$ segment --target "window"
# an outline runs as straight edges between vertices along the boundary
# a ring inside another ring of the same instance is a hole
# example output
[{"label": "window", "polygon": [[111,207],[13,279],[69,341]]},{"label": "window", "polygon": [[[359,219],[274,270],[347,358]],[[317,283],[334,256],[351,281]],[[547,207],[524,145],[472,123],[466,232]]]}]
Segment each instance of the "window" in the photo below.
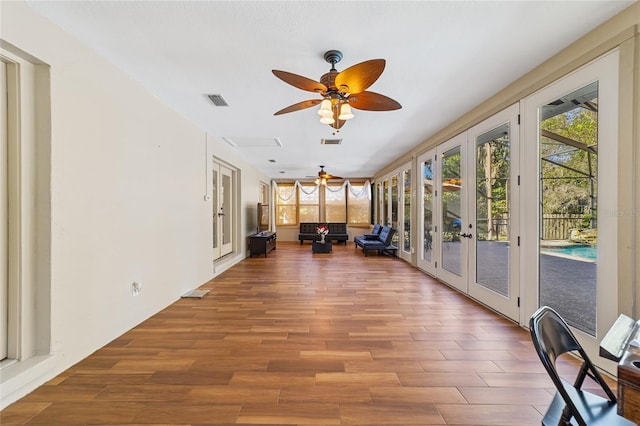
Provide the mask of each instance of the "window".
[{"label": "window", "polygon": [[298,186],[299,203],[298,206],[299,222],[320,222],[320,202],[319,191],[316,185],[310,184],[303,184]]},{"label": "window", "polygon": [[312,183],[288,182],[274,185],[277,196],[276,205],[276,226],[294,225],[305,222],[332,222],[367,225],[371,223],[371,208],[370,183],[366,181],[353,184],[348,182],[337,185],[318,186]]},{"label": "window", "polygon": [[259,198],[258,202],[262,203],[263,204],[271,204],[271,202],[269,194],[269,185],[263,182],[260,182],[259,191]]},{"label": "window", "polygon": [[296,188],[295,184],[283,184],[285,183],[277,185],[277,198],[276,225],[280,226],[283,225],[294,225],[298,223],[297,216],[297,207]]},{"label": "window", "polygon": [[346,222],[347,213],[346,194],[346,188],[342,185],[337,186],[335,185],[331,186],[327,185],[325,189],[325,222],[337,222],[342,223]]},{"label": "window", "polygon": [[348,223],[351,224],[368,224],[371,222],[370,214],[371,210],[370,191],[369,183],[363,183],[351,184],[347,189],[347,201]]}]

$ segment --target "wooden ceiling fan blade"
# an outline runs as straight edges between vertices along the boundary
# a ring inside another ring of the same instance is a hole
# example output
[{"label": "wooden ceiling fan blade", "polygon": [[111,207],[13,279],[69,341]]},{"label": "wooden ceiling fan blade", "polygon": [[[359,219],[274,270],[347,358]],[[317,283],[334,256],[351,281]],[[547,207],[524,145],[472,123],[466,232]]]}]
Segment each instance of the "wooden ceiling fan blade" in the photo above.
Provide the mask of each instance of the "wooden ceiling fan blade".
[{"label": "wooden ceiling fan blade", "polygon": [[331,179],[343,179],[342,177],[336,176],[330,174],[324,170],[324,166],[321,165],[320,167],[321,169],[318,173],[318,178],[326,180]]},{"label": "wooden ceiling fan blade", "polygon": [[304,109],[309,108],[320,103],[323,99],[319,99],[315,100],[308,100],[299,102],[282,109],[273,114],[275,115],[279,115],[288,113]]},{"label": "wooden ceiling fan blade", "polygon": [[338,74],[335,79],[335,86],[342,92],[353,94],[363,92],[377,80],[384,70],[386,62],[384,59],[373,59],[357,64],[346,69]]},{"label": "wooden ceiling fan blade", "polygon": [[321,83],[305,77],[292,73],[284,71],[276,70],[272,70],[273,74],[280,79],[285,82],[293,86],[303,90],[313,92],[320,93],[324,92],[328,90],[326,86]]},{"label": "wooden ceiling fan blade", "polygon": [[402,107],[398,102],[386,96],[373,92],[365,91],[349,97],[349,104],[353,108],[361,110],[378,111],[385,111],[401,109]]}]

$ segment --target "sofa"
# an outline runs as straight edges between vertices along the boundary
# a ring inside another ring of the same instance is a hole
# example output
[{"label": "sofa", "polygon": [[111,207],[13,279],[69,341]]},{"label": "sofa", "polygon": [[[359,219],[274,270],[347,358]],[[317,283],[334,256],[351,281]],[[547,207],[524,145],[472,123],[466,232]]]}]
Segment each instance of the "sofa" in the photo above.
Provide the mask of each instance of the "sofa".
[{"label": "sofa", "polygon": [[370,233],[365,234],[360,238],[364,237],[366,239],[376,239],[379,235],[382,229],[382,225],[376,223]]},{"label": "sofa", "polygon": [[[361,247],[366,257],[368,252],[373,250],[378,251],[378,254],[385,253],[390,253],[395,256],[397,253],[397,247],[391,243],[396,231],[396,230],[388,226],[379,226],[380,233],[376,234],[374,232],[360,236],[354,237],[354,241],[356,248]],[[374,231],[377,229],[374,226]]]},{"label": "sofa", "polygon": [[[321,224],[328,227],[329,231],[325,238],[327,240],[331,241],[342,242],[346,245],[349,238],[347,231],[347,223],[325,223]],[[301,246],[305,240],[314,241],[320,241],[320,236],[317,232],[317,228],[321,223],[300,223],[299,233],[298,238]]]}]

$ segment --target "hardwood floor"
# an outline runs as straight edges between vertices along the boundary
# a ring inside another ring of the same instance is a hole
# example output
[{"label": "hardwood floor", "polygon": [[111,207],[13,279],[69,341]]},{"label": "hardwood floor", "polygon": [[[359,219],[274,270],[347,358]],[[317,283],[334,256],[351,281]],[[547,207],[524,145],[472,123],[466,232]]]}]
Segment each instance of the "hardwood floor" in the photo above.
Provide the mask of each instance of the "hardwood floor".
[{"label": "hardwood floor", "polygon": [[[395,257],[362,254],[350,243],[346,246],[334,244],[332,254],[311,254],[311,244],[280,243],[267,257],[247,259],[201,287],[211,291],[202,299],[181,299],[1,412],[0,424],[78,425],[83,424],[166,424],[445,425],[540,425],[542,414],[551,400],[553,387],[535,353],[527,331],[470,300]],[[576,362],[564,361],[562,370],[574,373]]]}]

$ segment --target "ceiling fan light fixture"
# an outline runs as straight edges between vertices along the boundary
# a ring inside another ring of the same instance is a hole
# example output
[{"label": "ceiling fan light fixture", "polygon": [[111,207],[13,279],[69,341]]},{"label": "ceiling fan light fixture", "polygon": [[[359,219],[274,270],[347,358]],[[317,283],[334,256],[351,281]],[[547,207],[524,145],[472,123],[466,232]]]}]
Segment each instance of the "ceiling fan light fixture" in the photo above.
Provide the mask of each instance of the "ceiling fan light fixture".
[{"label": "ceiling fan light fixture", "polygon": [[318,114],[322,116],[330,114],[332,114],[332,104],[330,99],[325,99],[321,102],[320,107],[319,111],[318,109]]},{"label": "ceiling fan light fixture", "polygon": [[335,50],[325,52],[324,59],[331,64],[331,69],[321,77],[319,82],[303,76],[280,70],[271,70],[275,76],[286,83],[302,90],[319,94],[321,99],[312,99],[296,103],[278,111],[273,115],[279,115],[305,109],[320,104],[320,108],[316,112],[321,116],[320,123],[330,125],[334,130],[334,136],[348,120],[354,117],[350,103],[358,110],[379,111],[389,111],[403,108],[398,102],[386,96],[367,90],[378,78],[384,70],[386,61],[382,59],[374,59],[358,63],[340,72],[334,67],[342,58],[342,52]]},{"label": "ceiling fan light fixture", "polygon": [[341,120],[348,120],[354,117],[350,105],[347,103],[343,103],[340,108],[340,114],[338,118]]},{"label": "ceiling fan light fixture", "polygon": [[323,124],[330,124],[334,123],[335,119],[334,121],[333,115],[330,111],[328,114],[323,114],[320,120],[320,122]]}]

